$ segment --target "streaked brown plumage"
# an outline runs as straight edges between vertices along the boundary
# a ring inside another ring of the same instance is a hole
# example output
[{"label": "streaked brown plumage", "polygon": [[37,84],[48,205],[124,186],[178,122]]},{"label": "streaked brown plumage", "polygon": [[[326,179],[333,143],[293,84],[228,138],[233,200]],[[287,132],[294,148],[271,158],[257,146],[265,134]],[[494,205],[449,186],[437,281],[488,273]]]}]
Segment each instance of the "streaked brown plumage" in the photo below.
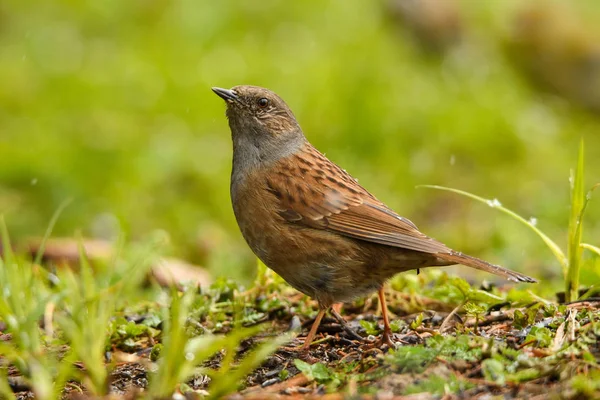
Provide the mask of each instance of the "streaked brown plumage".
[{"label": "streaked brown plumage", "polygon": [[384,316],[384,340],[389,342],[390,331],[382,288],[386,280],[399,272],[426,267],[460,264],[493,273],[514,281],[535,282],[532,278],[452,250],[445,245],[421,233],[411,221],[398,215],[366,190],[352,177],[322,154],[307,141],[292,112],[281,98],[269,90],[253,86],[236,86],[230,90],[218,88],[212,90],[225,100],[234,149],[231,185],[231,196],[235,215],[242,233],[249,246],[260,259],[295,288],[317,300],[321,310],[305,342],[304,349],[308,348],[324,313],[334,303],[347,301],[379,290]]}]

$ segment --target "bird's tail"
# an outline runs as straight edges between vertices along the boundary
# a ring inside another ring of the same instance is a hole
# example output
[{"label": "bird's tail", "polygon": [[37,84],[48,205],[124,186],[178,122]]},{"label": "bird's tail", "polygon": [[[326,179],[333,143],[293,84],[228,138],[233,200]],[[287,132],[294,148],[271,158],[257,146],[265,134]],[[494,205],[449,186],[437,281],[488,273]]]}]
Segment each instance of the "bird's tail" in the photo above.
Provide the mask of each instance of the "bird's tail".
[{"label": "bird's tail", "polygon": [[491,264],[478,258],[466,255],[459,252],[453,251],[449,253],[439,253],[435,255],[442,260],[450,263],[463,265],[498,275],[506,278],[512,281],[534,283],[538,281],[535,279],[515,271],[510,270],[497,265]]}]

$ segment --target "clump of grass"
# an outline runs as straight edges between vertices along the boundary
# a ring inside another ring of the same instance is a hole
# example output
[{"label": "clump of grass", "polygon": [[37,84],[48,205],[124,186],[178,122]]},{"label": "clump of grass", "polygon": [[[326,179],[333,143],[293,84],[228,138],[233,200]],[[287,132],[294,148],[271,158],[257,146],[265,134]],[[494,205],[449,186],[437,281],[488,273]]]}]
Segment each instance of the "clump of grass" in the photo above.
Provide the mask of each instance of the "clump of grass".
[{"label": "clump of grass", "polygon": [[[186,324],[195,295],[194,288],[189,288],[181,295],[175,291],[171,291],[171,303],[169,307],[164,309],[164,338],[158,362],[153,365],[148,394],[151,398],[165,398],[172,394],[180,384],[186,381],[195,375],[207,375],[212,379],[209,388],[211,398],[219,398],[237,389],[243,377],[247,375],[258,366],[281,345],[290,339],[288,335],[283,335],[259,345],[245,355],[243,359],[236,365],[235,357],[241,342],[261,332],[262,326],[246,328],[237,327],[227,335],[214,335],[209,333],[195,337],[189,337]],[[225,355],[217,370],[201,366],[220,351]]]},{"label": "clump of grass", "polygon": [[[74,371],[72,362],[62,363],[56,353],[47,351],[47,343],[52,340],[39,326],[49,305],[56,304],[61,297],[50,289],[51,276],[46,271],[19,258],[13,254],[11,245],[4,220],[0,218],[0,225],[4,255],[0,260],[0,286],[3,291],[0,301],[0,319],[6,324],[7,330],[12,336],[11,342],[0,342],[0,352],[3,356],[0,372],[4,375],[9,364],[13,365],[18,369],[25,384],[29,385],[38,399],[51,399],[58,398],[65,382],[73,376]],[[7,376],[1,376],[0,396],[7,399],[15,398],[13,393],[7,382]]]},{"label": "clump of grass", "polygon": [[343,373],[334,372],[324,364],[320,362],[318,362],[311,364],[296,358],[294,364],[298,370],[302,372],[309,380],[318,382],[316,383],[327,385],[328,389],[332,391],[339,387],[344,377]]},{"label": "clump of grass", "polygon": [[[185,381],[195,374],[208,375],[212,380],[210,387],[211,397],[218,397],[237,389],[244,376],[248,374],[290,337],[284,335],[257,345],[240,360],[235,359],[241,342],[261,332],[261,327],[242,328],[241,324],[248,320],[248,316],[239,316],[240,323],[226,335],[213,335],[207,330],[194,331],[191,327],[192,305],[205,302],[206,295],[191,287],[182,294],[174,290],[169,294],[170,306],[164,307],[162,315],[153,314],[141,324],[126,321],[121,316],[124,308],[141,299],[143,304],[156,304],[158,298],[164,298],[164,290],[144,290],[144,281],[157,256],[155,241],[141,246],[118,246],[121,250],[105,264],[87,261],[82,245],[79,253],[80,261],[77,269],[59,268],[53,272],[13,253],[6,226],[0,217],[0,234],[2,241],[3,255],[0,259],[0,286],[4,292],[0,299],[0,321],[5,323],[11,338],[0,343],[0,398],[13,399],[15,395],[7,376],[8,366],[15,366],[19,373],[18,384],[29,388],[39,400],[61,398],[69,381],[71,387],[94,396],[103,396],[109,393],[111,372],[114,365],[106,356],[113,346],[127,349],[127,343],[118,343],[146,334],[163,339],[150,355],[157,363],[141,361],[151,367],[148,394],[154,398],[168,397],[177,390],[184,391]],[[213,301],[206,304],[212,313],[221,300],[229,304],[229,309],[235,309],[235,300],[230,283],[226,282],[209,294]],[[216,354],[225,354],[218,370],[201,367]],[[41,261],[41,253],[35,258]]]},{"label": "clump of grass", "polygon": [[[105,353],[110,342],[110,321],[116,313],[140,287],[151,265],[150,249],[146,249],[144,257],[137,259],[130,257],[123,259],[116,257],[110,265],[103,266],[97,263],[92,268],[81,245],[79,253],[80,261],[77,273],[69,268],[59,268],[54,274],[38,264],[16,256],[13,252],[5,224],[1,219],[0,224],[4,253],[0,261],[0,284],[4,292],[0,304],[0,319],[6,323],[8,332],[12,334],[12,340],[0,344],[5,361],[17,367],[25,383],[31,387],[37,398],[47,399],[59,398],[68,379],[81,382],[89,393],[96,395],[108,394],[108,379],[111,369],[105,358]],[[12,395],[3,390],[1,394],[9,399]],[[53,218],[47,233],[47,237],[56,218]],[[35,260],[42,259],[40,251]],[[74,368],[77,362],[82,368]]]},{"label": "clump of grass", "polygon": [[571,190],[571,208],[569,221],[567,250],[566,254],[557,244],[538,228],[534,224],[501,204],[497,199],[487,199],[462,190],[434,185],[421,185],[420,187],[430,188],[454,192],[481,202],[501,211],[527,226],[539,236],[549,248],[561,266],[565,282],[565,299],[566,303],[577,300],[579,296],[579,286],[582,257],[582,250],[586,249],[600,256],[600,248],[587,243],[582,242],[583,230],[583,219],[587,205],[592,196],[592,193],[600,184],[596,184],[586,193],[584,187],[584,144],[582,139],[580,143],[577,165],[570,178]]},{"label": "clump of grass", "polygon": [[104,395],[108,393],[108,379],[112,366],[106,362],[105,352],[110,349],[111,322],[118,310],[126,304],[136,291],[139,291],[143,281],[152,264],[153,252],[151,248],[146,248],[143,256],[137,257],[128,254],[127,261],[121,260],[117,257],[107,266],[96,265],[94,270],[86,257],[83,249],[80,245],[80,257],[79,269],[77,273],[68,268],[59,271],[56,287],[61,298],[56,316],[61,335],[66,339],[73,357],[82,363],[86,372],[79,377],[90,392],[96,395]]},{"label": "clump of grass", "polygon": [[447,376],[432,375],[421,381],[419,381],[407,387],[405,391],[407,395],[422,393],[429,393],[436,396],[440,396],[462,392],[474,386],[475,385],[465,380],[460,380],[455,374],[451,373]]}]

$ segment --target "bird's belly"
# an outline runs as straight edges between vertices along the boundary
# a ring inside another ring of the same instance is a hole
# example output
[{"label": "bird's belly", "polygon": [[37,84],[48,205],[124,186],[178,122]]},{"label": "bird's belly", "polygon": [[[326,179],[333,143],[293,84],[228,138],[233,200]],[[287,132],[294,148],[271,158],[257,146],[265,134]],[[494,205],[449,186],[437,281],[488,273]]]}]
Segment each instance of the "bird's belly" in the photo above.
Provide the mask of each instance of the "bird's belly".
[{"label": "bird's belly", "polygon": [[344,237],[330,232],[288,223],[276,213],[246,202],[244,206],[235,211],[237,221],[243,236],[251,249],[267,266],[278,274],[294,288],[315,299],[324,306],[337,302],[349,301],[377,290],[389,276],[382,275],[383,270],[376,265],[381,262],[377,257],[364,251],[365,245],[358,245],[356,240]]},{"label": "bird's belly", "polygon": [[287,223],[278,219],[280,215],[267,213],[249,206],[237,218],[243,236],[251,249],[267,266],[278,274],[294,288],[315,299],[323,306],[328,306],[336,302],[346,302],[375,291],[392,275],[383,275],[384,269],[378,267],[379,261],[376,256],[364,251],[365,247],[357,244],[356,240],[325,231]]},{"label": "bird's belly", "polygon": [[423,266],[423,253],[407,250],[398,249],[394,251],[389,247],[346,237],[330,231],[308,227],[298,223],[287,222],[280,214],[275,199],[260,193],[261,186],[247,184],[248,190],[236,192],[238,196],[234,202],[234,213],[243,236],[251,249],[267,266],[278,274],[293,287],[318,301],[325,306],[338,302],[348,301],[375,291],[388,279],[398,272]]}]

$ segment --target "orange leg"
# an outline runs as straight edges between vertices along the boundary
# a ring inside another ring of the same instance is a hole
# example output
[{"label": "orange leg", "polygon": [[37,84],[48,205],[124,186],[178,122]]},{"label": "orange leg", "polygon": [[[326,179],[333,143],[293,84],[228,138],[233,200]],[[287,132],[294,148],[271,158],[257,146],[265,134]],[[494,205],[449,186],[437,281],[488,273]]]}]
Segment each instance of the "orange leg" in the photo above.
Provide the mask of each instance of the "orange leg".
[{"label": "orange leg", "polygon": [[310,330],[300,350],[301,351],[303,352],[308,350],[313,341],[321,321],[326,312],[326,309],[320,309]]},{"label": "orange leg", "polygon": [[382,315],[384,324],[384,330],[381,339],[379,343],[381,345],[386,344],[393,348],[394,346],[394,342],[392,339],[392,333],[389,320],[387,307],[383,287],[381,287],[378,292],[378,295],[382,311]]}]

